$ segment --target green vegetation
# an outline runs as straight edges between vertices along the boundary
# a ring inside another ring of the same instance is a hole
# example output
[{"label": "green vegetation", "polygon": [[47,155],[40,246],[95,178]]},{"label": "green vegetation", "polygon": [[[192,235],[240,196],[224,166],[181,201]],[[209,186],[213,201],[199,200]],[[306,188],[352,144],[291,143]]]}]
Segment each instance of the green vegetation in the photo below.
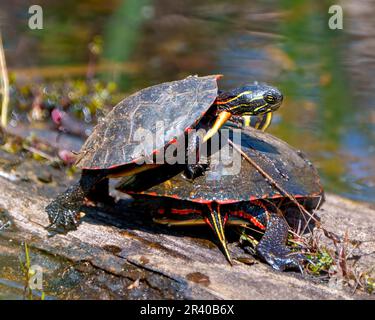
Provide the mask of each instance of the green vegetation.
[{"label": "green vegetation", "polygon": [[[24,258],[23,260],[20,256],[20,267],[24,277],[24,299],[33,300],[35,299],[35,294],[32,288],[30,288],[30,284],[32,280],[33,276],[35,276],[36,272],[36,271],[31,268],[31,264],[29,248],[26,242],[24,244]],[[40,300],[44,300],[45,298],[45,294],[43,290],[40,293]]]}]

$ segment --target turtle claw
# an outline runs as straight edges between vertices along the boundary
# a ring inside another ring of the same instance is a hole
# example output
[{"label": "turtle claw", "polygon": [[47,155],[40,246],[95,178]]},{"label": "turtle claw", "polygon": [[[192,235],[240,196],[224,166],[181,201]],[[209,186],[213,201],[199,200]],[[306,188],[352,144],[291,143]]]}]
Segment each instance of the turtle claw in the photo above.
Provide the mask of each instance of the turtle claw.
[{"label": "turtle claw", "polygon": [[68,231],[77,230],[78,221],[77,216],[78,218],[78,210],[67,208],[53,201],[45,208],[46,212],[47,212],[50,224],[46,228],[47,230],[59,233],[67,233]]},{"label": "turtle claw", "polygon": [[207,169],[208,168],[208,164],[188,164],[184,172],[184,177],[189,180],[193,180],[198,177],[204,175],[204,173]]},{"label": "turtle claw", "polygon": [[281,247],[271,248],[263,246],[258,246],[256,250],[258,255],[263,259],[275,269],[281,271],[288,269],[299,269],[303,274],[303,264],[307,258],[303,254],[299,253],[295,253],[290,250],[286,247]]}]

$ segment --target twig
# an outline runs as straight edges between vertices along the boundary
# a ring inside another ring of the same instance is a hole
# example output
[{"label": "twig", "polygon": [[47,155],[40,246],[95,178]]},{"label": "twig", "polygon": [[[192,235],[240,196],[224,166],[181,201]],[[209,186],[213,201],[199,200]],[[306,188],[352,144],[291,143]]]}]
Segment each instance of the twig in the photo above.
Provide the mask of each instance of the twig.
[{"label": "twig", "polygon": [[266,178],[268,182],[274,186],[277,189],[284,195],[288,197],[298,208],[310,217],[316,222],[317,226],[321,227],[321,224],[319,220],[318,220],[308,211],[296,200],[296,198],[279,185],[270,175],[266,172],[254,161],[235,144],[229,139],[228,138],[228,142],[232,147],[232,148],[239,152],[242,156]]},{"label": "twig", "polygon": [[29,146],[24,145],[23,148],[24,149],[30,152],[38,155],[47,160],[51,162],[59,162],[60,160],[59,158],[51,156],[48,154],[36,148]]},{"label": "twig", "polygon": [[1,31],[0,33],[0,61],[1,83],[2,95],[1,116],[1,123],[2,127],[6,128],[8,120],[8,116],[9,94],[9,81],[5,57],[3,44],[2,40]]}]

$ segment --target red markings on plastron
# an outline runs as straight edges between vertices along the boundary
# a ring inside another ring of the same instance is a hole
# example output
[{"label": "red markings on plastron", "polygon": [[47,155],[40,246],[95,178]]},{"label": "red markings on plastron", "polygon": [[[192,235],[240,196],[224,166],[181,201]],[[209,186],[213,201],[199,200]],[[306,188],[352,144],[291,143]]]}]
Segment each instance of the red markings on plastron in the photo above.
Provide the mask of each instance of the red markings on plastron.
[{"label": "red markings on plastron", "polygon": [[193,213],[197,213],[200,214],[202,213],[201,210],[195,209],[180,209],[172,208],[171,211],[172,214],[176,214],[185,215]]},{"label": "red markings on plastron", "polygon": [[239,211],[233,211],[229,213],[232,215],[234,215],[245,219],[249,221],[253,224],[259,228],[263,230],[265,230],[265,226],[256,218],[252,215],[242,210],[237,210]]}]

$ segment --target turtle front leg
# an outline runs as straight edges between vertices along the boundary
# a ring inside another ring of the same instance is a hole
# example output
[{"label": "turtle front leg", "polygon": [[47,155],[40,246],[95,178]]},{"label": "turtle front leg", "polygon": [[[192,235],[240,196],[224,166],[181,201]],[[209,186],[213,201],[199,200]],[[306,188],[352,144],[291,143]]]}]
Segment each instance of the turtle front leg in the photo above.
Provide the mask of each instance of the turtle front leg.
[{"label": "turtle front leg", "polygon": [[[200,157],[201,146],[205,134],[202,129],[194,132],[188,136],[188,144],[186,156],[186,162],[187,164],[184,173],[184,177],[190,180],[193,180],[198,177],[204,174],[208,167],[209,167],[209,163],[199,163]],[[189,163],[191,155],[195,155],[194,163]]]},{"label": "turtle front leg", "polygon": [[268,112],[268,113],[257,116],[250,116],[246,115],[244,116],[240,116],[232,115],[231,120],[233,122],[241,126],[242,127],[252,127],[259,130],[264,131],[266,131],[271,124],[272,122],[273,114],[272,112]]},{"label": "turtle front leg", "polygon": [[[48,215],[50,225],[46,228],[50,230],[61,233],[65,233],[72,230],[76,230],[78,224],[80,208],[83,204],[85,197],[90,196],[92,191],[98,192],[94,187],[104,179],[106,179],[104,174],[93,174],[83,171],[81,178],[79,181],[70,187],[49,204],[45,209]],[[104,193],[109,191],[103,190]]]},{"label": "turtle front leg", "polygon": [[95,202],[100,202],[108,204],[112,204],[114,203],[114,199],[111,195],[110,197],[109,188],[109,180],[108,178],[104,178],[97,183],[96,183],[86,196],[89,200],[91,200]]},{"label": "turtle front leg", "polygon": [[281,271],[288,269],[298,269],[302,270],[302,265],[306,258],[303,254],[293,252],[286,246],[289,228],[284,218],[275,213],[271,213],[268,219],[266,231],[261,240],[256,248],[257,254],[275,269]]},{"label": "turtle front leg", "polygon": [[71,230],[75,230],[77,227],[79,210],[83,202],[85,196],[79,181],[72,186],[68,188],[65,192],[57,196],[57,198],[47,205],[45,209],[48,215],[49,221],[50,223],[47,227],[48,230],[64,233]]}]

